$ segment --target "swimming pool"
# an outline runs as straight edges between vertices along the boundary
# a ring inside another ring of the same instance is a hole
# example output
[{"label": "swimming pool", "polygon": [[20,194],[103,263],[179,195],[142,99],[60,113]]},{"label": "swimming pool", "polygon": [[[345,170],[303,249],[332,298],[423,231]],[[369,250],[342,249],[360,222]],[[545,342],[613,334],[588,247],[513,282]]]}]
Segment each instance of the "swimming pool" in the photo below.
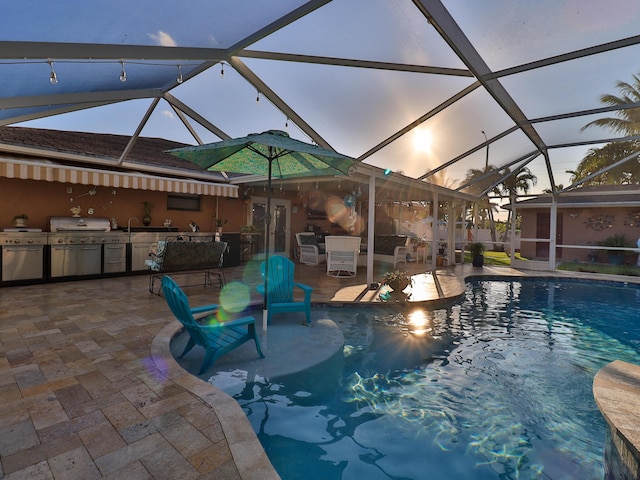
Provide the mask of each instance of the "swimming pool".
[{"label": "swimming pool", "polygon": [[513,281],[482,280],[469,282],[463,299],[449,307],[410,315],[384,309],[314,308],[314,318],[330,318],[340,326],[345,336],[344,350],[325,363],[304,372],[274,379],[259,379],[231,393],[244,409],[272,463],[283,479],[419,479],[423,478],[474,479],[550,478],[603,479],[602,460],[606,429],[591,392],[594,374],[614,358],[640,364],[640,327],[633,322],[640,307],[640,288],[600,283],[521,279]]}]

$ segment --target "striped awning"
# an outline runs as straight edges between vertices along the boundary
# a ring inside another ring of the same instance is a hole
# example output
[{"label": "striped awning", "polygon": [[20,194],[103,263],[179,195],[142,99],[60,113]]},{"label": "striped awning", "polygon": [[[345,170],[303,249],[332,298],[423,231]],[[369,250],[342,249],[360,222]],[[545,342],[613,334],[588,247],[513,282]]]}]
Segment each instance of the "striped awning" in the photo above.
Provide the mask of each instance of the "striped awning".
[{"label": "striped awning", "polygon": [[197,180],[163,177],[140,173],[118,172],[81,167],[62,165],[52,163],[2,159],[0,163],[0,176],[15,179],[35,180],[117,188],[125,188],[152,191],[238,198],[238,186]]}]

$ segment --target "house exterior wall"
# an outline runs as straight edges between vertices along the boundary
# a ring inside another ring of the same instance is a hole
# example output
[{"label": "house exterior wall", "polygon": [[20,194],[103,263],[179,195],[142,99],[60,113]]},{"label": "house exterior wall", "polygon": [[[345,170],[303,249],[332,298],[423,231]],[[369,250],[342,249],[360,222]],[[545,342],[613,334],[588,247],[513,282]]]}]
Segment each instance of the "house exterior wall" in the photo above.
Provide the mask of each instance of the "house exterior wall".
[{"label": "house exterior wall", "polygon": [[[563,247],[557,254],[558,260],[575,261],[592,261],[607,262],[606,251],[588,248],[590,246],[595,246],[613,235],[624,235],[631,247],[635,248],[640,237],[640,207],[607,207],[569,208],[558,208],[558,215],[562,214],[562,227],[561,236],[563,245],[573,245],[587,248],[575,248]],[[522,216],[522,238],[537,238],[537,213],[548,213],[550,208],[531,208],[518,211]],[[545,260],[536,256],[536,242],[530,241],[522,241],[521,252],[524,257],[536,260]],[[631,252],[626,255],[625,263],[635,263],[637,255]]]},{"label": "house exterior wall", "polygon": [[200,211],[167,210],[167,192],[147,191],[121,188],[97,187],[95,195],[87,194],[92,187],[85,185],[44,181],[0,178],[0,229],[12,227],[13,216],[25,213],[29,218],[28,226],[48,231],[50,216],[71,216],[70,207],[81,206],[83,216],[89,216],[89,208],[93,209],[93,216],[98,217],[115,218],[120,227],[125,227],[129,218],[138,217],[139,223],[132,226],[142,226],[143,202],[151,202],[153,206],[151,213],[152,221],[151,226],[162,227],[165,219],[171,219],[173,225],[184,231],[189,231],[189,224],[193,219],[200,227],[201,231],[215,231],[216,200],[219,216],[228,221],[223,228],[227,231],[238,231],[246,221],[246,215],[242,214],[243,203],[241,199],[220,197],[200,196]]}]

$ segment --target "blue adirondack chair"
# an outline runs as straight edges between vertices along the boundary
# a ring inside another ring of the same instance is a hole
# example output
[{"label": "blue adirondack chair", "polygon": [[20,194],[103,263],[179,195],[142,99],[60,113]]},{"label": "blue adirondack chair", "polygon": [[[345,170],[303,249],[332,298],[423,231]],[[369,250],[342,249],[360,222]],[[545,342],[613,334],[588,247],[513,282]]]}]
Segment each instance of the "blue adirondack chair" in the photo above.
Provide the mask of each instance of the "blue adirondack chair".
[{"label": "blue adirondack chair", "polygon": [[[271,316],[276,313],[293,312],[301,311],[305,313],[307,325],[311,322],[310,318],[311,296],[313,288],[307,285],[300,283],[294,282],[295,264],[287,258],[279,255],[269,257],[267,286],[268,284],[267,306],[267,324],[271,324]],[[294,301],[294,288],[300,288],[304,293],[304,301]],[[257,288],[258,292],[264,297],[265,292],[264,285],[259,285]],[[265,274],[265,262],[262,261],[261,268],[263,279]]]},{"label": "blue adirondack chair", "polygon": [[[163,276],[162,281],[162,289],[167,303],[174,315],[183,325],[190,337],[186,346],[179,358],[183,356],[196,345],[203,347],[206,352],[199,374],[204,373],[217,359],[248,341],[253,339],[259,356],[264,358],[256,331],[254,318],[250,316],[220,323],[214,316],[220,305],[214,304],[191,308],[186,295],[170,276]],[[208,312],[208,314],[198,318],[194,318],[194,314],[198,314]]]}]

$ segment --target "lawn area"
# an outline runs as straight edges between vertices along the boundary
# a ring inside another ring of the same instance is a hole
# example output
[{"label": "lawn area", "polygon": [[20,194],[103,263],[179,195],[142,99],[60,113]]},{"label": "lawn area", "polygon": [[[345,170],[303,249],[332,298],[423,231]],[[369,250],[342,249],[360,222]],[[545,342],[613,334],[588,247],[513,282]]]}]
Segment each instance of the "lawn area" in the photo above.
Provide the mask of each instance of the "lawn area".
[{"label": "lawn area", "polygon": [[[483,255],[484,255],[484,265],[503,266],[510,266],[510,256],[506,252],[492,251],[485,251]],[[465,263],[472,263],[472,258],[471,254],[467,251],[465,251]],[[520,256],[519,252],[516,252],[515,258],[523,260],[524,258]]]},{"label": "lawn area", "polygon": [[557,268],[559,270],[585,272],[607,274],[611,274],[631,276],[640,276],[640,267],[629,265],[617,265],[601,263],[575,262],[564,262],[559,264]]},{"label": "lawn area", "polygon": [[[640,267],[632,265],[616,265],[604,263],[576,262],[563,262],[557,266],[558,270],[605,274],[633,276],[640,276]],[[484,264],[498,266],[510,266],[510,258],[506,252],[490,251],[485,251],[484,256]],[[465,250],[465,263],[472,263],[472,258],[469,252]],[[527,260],[517,252],[515,257],[518,259]]]}]

